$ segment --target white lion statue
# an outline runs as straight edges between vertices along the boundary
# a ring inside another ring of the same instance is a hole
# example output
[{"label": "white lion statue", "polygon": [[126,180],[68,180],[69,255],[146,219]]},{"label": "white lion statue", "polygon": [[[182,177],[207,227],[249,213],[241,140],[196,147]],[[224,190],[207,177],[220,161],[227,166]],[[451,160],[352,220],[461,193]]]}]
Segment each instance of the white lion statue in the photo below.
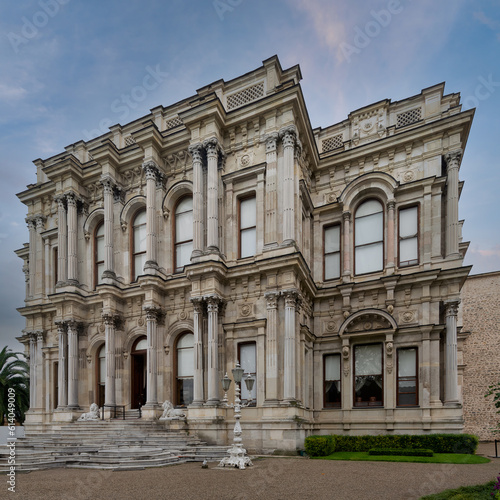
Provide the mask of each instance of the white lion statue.
[{"label": "white lion statue", "polygon": [[166,400],[162,406],[164,411],[162,415],[159,420],[162,421],[166,420],[181,419],[185,418],[186,414],[180,409],[175,409],[173,405],[170,401]]},{"label": "white lion statue", "polygon": [[99,408],[97,404],[93,402],[90,406],[90,411],[82,414],[78,419],[78,421],[82,421],[97,420],[99,419]]}]

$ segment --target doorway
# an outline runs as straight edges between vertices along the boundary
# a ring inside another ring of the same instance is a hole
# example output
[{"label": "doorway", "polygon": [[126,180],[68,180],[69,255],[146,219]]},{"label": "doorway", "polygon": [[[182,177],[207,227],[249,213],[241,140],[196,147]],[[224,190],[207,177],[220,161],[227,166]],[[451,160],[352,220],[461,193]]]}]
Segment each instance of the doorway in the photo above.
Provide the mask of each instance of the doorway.
[{"label": "doorway", "polygon": [[135,410],[146,403],[147,389],[147,378],[146,374],[147,364],[147,341],[146,337],[141,337],[135,341],[131,354],[131,408]]}]

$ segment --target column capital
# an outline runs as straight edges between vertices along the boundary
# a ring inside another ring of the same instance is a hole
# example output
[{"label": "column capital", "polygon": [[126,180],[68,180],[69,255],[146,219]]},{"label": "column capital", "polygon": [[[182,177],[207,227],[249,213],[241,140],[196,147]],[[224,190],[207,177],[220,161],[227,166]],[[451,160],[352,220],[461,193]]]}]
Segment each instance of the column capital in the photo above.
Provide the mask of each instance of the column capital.
[{"label": "column capital", "polygon": [[342,212],[343,221],[350,221],[351,219],[351,212],[350,211],[346,211]]},{"label": "column capital", "polygon": [[215,137],[213,137],[203,141],[203,146],[206,151],[207,157],[209,158],[215,156],[217,156],[218,152],[222,152],[219,140]]},{"label": "column capital", "polygon": [[460,305],[460,300],[456,299],[458,300],[448,300],[444,302],[445,308],[445,313],[446,317],[456,317],[458,313],[459,303]]},{"label": "column capital", "polygon": [[396,200],[394,199],[388,199],[386,205],[388,210],[394,210],[395,208]]},{"label": "column capital", "polygon": [[278,132],[272,132],[274,133],[267,134],[265,137],[266,149],[266,153],[268,153],[275,152],[277,148],[277,142],[279,138],[279,136]]},{"label": "column capital", "polygon": [[215,295],[209,295],[204,297],[204,299],[207,305],[207,308],[208,312],[218,312],[219,308],[222,304],[222,300],[220,296],[213,294]]},{"label": "column capital", "polygon": [[151,160],[144,161],[142,164],[142,170],[143,170],[145,174],[146,180],[153,180],[155,181],[162,176],[158,165],[155,161],[150,159]]},{"label": "column capital", "polygon": [[72,191],[69,191],[65,196],[68,207],[71,206],[76,208],[78,203],[79,199],[76,193]]},{"label": "column capital", "polygon": [[66,203],[65,205],[66,199],[66,198],[64,194],[61,194],[54,196],[54,200],[58,205],[58,209],[65,209],[66,207]]},{"label": "column capital", "polygon": [[161,308],[157,306],[144,306],[143,309],[145,311],[146,315],[146,320],[149,321],[156,321],[157,323],[161,322],[164,316],[164,314]]},{"label": "column capital", "polygon": [[447,165],[447,169],[458,168],[460,165],[461,160],[463,152],[462,149],[459,149],[445,154],[445,160]]},{"label": "column capital", "polygon": [[26,217],[25,221],[27,225],[29,230],[36,230],[36,216],[29,216],[27,217]]},{"label": "column capital", "polygon": [[38,330],[34,332],[34,334],[36,337],[37,342],[43,342],[44,339],[46,335],[46,332],[42,330]]},{"label": "column capital", "polygon": [[280,295],[280,291],[268,291],[270,292],[265,292],[264,296],[266,300],[267,309],[269,310],[273,309],[277,309],[278,303],[278,299]]},{"label": "column capital", "polygon": [[120,315],[111,313],[103,313],[101,316],[103,321],[106,326],[111,326],[117,328],[122,324],[122,319]]},{"label": "column capital", "polygon": [[202,313],[203,309],[203,298],[201,297],[193,297],[189,299],[191,300],[190,301],[193,305],[194,311],[197,313]]},{"label": "column capital", "polygon": [[203,145],[200,143],[195,143],[197,144],[193,144],[188,147],[188,152],[191,154],[193,162],[200,162],[201,164],[203,157]]},{"label": "column capital", "polygon": [[300,301],[301,297],[300,293],[296,290],[290,289],[291,290],[286,290],[282,291],[282,295],[284,296],[285,300],[285,306],[288,307],[296,307]]},{"label": "column capital", "polygon": [[107,195],[113,194],[113,190],[117,185],[114,179],[109,176],[110,175],[105,175],[100,178],[99,183],[103,186],[103,190],[104,194],[109,194]]},{"label": "column capital", "polygon": [[295,125],[291,125],[284,127],[279,130],[279,136],[283,143],[283,147],[294,147],[297,142],[297,130]]}]

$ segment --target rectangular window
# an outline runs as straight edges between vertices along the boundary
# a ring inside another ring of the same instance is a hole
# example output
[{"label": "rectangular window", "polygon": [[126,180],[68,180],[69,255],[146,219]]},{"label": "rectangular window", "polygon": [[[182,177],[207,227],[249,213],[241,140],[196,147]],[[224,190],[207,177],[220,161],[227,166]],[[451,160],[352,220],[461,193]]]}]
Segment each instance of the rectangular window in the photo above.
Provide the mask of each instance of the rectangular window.
[{"label": "rectangular window", "polygon": [[419,264],[418,253],[418,207],[415,206],[399,210],[399,266],[403,267],[415,265]]},{"label": "rectangular window", "polygon": [[240,223],[239,232],[239,254],[240,258],[254,256],[256,252],[256,196],[251,197],[240,200],[239,207],[239,225]]},{"label": "rectangular window", "polygon": [[362,407],[383,406],[383,354],[382,343],[378,344],[362,345],[355,346],[354,351],[354,362],[355,366],[354,381],[354,407]]},{"label": "rectangular window", "polygon": [[340,279],[340,225],[333,226],[325,227],[324,232],[324,280]]},{"label": "rectangular window", "polygon": [[[240,343],[238,346],[238,358],[241,366],[244,370],[244,375],[241,384],[241,400],[246,402],[251,398],[254,406],[256,403],[257,384],[256,375],[256,342],[250,342],[248,343]],[[251,393],[247,390],[246,384],[244,380],[247,374],[249,374],[253,376],[255,380]]]},{"label": "rectangular window", "polygon": [[417,348],[401,348],[397,350],[397,362],[398,366],[397,373],[397,406],[418,406],[418,380],[417,373],[418,353]]},{"label": "rectangular window", "polygon": [[341,408],[341,358],[340,354],[324,355],[324,407],[327,408],[332,407],[337,408]]}]

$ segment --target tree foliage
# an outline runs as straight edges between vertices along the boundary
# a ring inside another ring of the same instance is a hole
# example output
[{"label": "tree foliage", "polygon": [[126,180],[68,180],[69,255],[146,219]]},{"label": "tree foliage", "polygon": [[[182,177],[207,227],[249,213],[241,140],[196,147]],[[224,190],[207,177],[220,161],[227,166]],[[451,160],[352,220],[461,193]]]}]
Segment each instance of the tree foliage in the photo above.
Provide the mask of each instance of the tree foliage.
[{"label": "tree foliage", "polygon": [[[493,402],[495,406],[498,410],[497,409],[497,413],[500,413],[500,382],[497,382],[497,383],[489,386],[487,392],[484,397],[488,397],[493,395]],[[499,429],[494,432],[500,432],[500,422],[499,422],[497,426]]]},{"label": "tree foliage", "polygon": [[13,352],[5,346],[0,353],[0,425],[4,424],[4,417],[8,412],[8,407],[9,389],[14,389],[15,393],[15,417],[18,422],[24,422],[24,418],[25,413],[29,408],[29,365],[21,358],[22,354]]}]

